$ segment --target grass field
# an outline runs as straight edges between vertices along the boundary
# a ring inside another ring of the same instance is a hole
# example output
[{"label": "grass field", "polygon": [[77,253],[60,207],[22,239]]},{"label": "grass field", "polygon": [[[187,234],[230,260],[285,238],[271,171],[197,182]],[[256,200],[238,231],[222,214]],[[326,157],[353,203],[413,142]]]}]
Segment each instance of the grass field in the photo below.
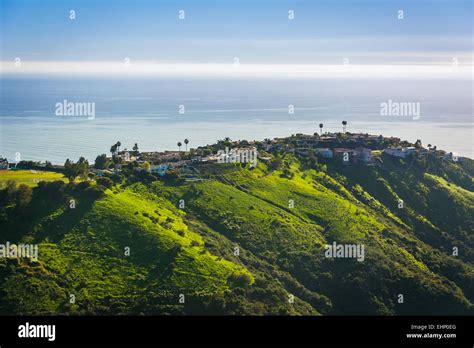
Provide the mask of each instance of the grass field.
[{"label": "grass field", "polygon": [[67,181],[63,174],[49,171],[25,170],[11,171],[13,170],[0,170],[0,188],[5,187],[7,181],[11,180],[16,181],[18,185],[25,184],[31,187],[35,186],[41,181],[53,181],[60,180]]}]

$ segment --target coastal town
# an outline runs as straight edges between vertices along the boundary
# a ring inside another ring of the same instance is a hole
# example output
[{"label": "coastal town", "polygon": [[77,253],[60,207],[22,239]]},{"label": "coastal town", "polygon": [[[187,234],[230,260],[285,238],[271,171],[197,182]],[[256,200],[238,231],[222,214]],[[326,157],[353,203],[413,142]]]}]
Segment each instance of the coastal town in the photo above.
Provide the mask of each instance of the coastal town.
[{"label": "coastal town", "polygon": [[[430,144],[424,147],[419,139],[413,144],[395,137],[389,137],[360,133],[340,132],[336,133],[328,132],[322,133],[322,124],[320,124],[320,133],[316,132],[312,135],[298,133],[285,138],[266,139],[262,141],[232,140],[228,138],[223,139],[212,145],[201,146],[188,149],[189,139],[184,139],[186,148],[183,152],[181,142],[177,143],[178,151],[139,151],[138,144],[134,145],[132,150],[120,149],[122,143],[118,142],[110,147],[110,155],[103,154],[96,157],[95,164],[90,164],[88,172],[92,176],[102,177],[122,172],[125,168],[137,171],[143,171],[159,176],[165,176],[171,170],[187,180],[198,180],[199,166],[226,163],[250,163],[251,168],[257,165],[257,161],[268,162],[276,155],[291,154],[301,159],[311,159],[321,163],[331,163],[343,165],[351,165],[376,166],[382,163],[381,158],[383,154],[389,156],[402,159],[417,158],[434,158],[456,162],[464,159],[455,154],[438,149]],[[5,158],[0,158],[0,170],[33,169],[42,169],[62,171],[64,166],[52,164],[48,162],[34,162],[30,161],[10,162]],[[343,122],[344,130],[347,122]]]}]

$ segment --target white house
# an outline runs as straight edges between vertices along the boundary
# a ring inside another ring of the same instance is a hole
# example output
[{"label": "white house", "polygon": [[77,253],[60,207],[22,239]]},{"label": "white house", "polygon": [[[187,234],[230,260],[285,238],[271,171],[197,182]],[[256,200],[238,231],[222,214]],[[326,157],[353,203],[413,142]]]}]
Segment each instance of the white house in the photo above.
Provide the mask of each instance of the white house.
[{"label": "white house", "polygon": [[388,148],[384,150],[385,151],[383,152],[396,157],[404,158],[416,152],[416,148],[414,147],[408,147],[406,148]]},{"label": "white house", "polygon": [[463,157],[459,157],[456,153],[450,152],[446,154],[442,157],[445,160],[449,160],[455,162],[462,162],[464,158]]},{"label": "white house", "polygon": [[124,150],[126,151],[124,151],[119,155],[121,158],[123,162],[130,162],[132,159],[130,153],[131,152]]}]

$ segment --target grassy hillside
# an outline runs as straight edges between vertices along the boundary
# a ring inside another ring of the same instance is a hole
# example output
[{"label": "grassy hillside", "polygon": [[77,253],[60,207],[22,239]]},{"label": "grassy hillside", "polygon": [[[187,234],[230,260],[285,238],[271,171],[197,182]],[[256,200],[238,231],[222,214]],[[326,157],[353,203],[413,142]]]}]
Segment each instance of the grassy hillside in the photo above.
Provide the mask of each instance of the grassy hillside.
[{"label": "grassy hillside", "polygon": [[[233,291],[250,287],[255,283],[256,277],[237,260],[233,262],[209,252],[201,235],[190,229],[183,219],[183,213],[166,200],[147,194],[147,189],[139,183],[128,188],[114,191],[106,190],[104,197],[94,200],[75,190],[68,193],[78,201],[74,210],[63,203],[44,216],[37,216],[36,205],[41,205],[40,196],[35,197],[29,211],[15,212],[11,206],[4,211],[3,222],[28,215],[36,216],[28,226],[23,226],[19,240],[9,240],[13,243],[39,243],[39,261],[0,259],[0,275],[2,279],[0,313],[5,314],[51,314],[55,313],[78,314],[106,313],[129,314],[181,314],[208,311],[212,314],[214,303],[224,302],[230,296],[234,311],[242,313],[245,309],[239,302],[234,300]],[[318,314],[311,306],[303,304],[291,307],[285,303],[286,292],[280,284],[257,277],[265,290],[273,296],[282,298],[281,305],[266,309],[263,302],[256,314],[270,313],[287,308],[288,313],[299,314]],[[71,294],[75,296],[75,303],[70,303]],[[246,305],[252,305],[251,299]]]},{"label": "grassy hillside", "polygon": [[27,170],[0,170],[0,188],[4,188],[9,180],[13,180],[17,182],[17,184],[25,184],[31,187],[35,186],[41,181],[53,181],[60,180],[67,181],[63,174],[49,171]]},{"label": "grassy hillside", "polygon": [[[204,180],[196,181],[130,175],[124,182],[109,189],[86,183],[74,185],[43,185],[34,189],[31,202],[22,208],[6,203],[0,213],[0,227],[10,242],[40,243],[40,256],[38,262],[22,259],[0,259],[0,313],[129,314],[239,314],[250,315],[277,314],[290,315],[377,314],[472,314],[474,297],[473,235],[474,227],[474,199],[471,167],[467,164],[450,164],[416,163],[382,156],[383,165],[371,167],[361,165],[309,164],[290,155],[282,155],[277,165],[260,163],[256,168],[234,164],[203,165],[199,169]],[[327,258],[324,247],[332,242],[365,245],[364,261],[348,258]],[[78,202],[71,210],[68,203],[72,198]],[[75,303],[70,303],[70,294],[75,294]]]},{"label": "grassy hillside", "polygon": [[[395,314],[434,313],[466,313],[471,310],[472,292],[472,265],[450,256],[417,239],[411,228],[375,198],[371,196],[359,185],[355,194],[345,178],[339,175],[337,180],[328,174],[310,169],[300,170],[297,160],[288,158],[288,166],[295,175],[290,179],[285,178],[280,170],[270,171],[264,166],[251,170],[236,167],[234,172],[224,174],[208,181],[182,186],[178,189],[158,183],[153,184],[158,193],[165,192],[172,200],[185,199],[188,212],[217,231],[288,273],[310,293],[331,299],[332,310],[320,308],[323,312],[336,314],[361,313]],[[359,263],[353,260],[337,260],[325,258],[322,246],[333,241],[340,243],[362,243],[366,245],[367,254],[365,262]],[[397,305],[396,298],[401,293],[410,304]],[[466,209],[472,209],[472,202],[466,202]],[[294,208],[289,208],[290,200],[294,201]],[[370,206],[363,200],[374,201]],[[364,199],[356,198],[362,195]]]}]

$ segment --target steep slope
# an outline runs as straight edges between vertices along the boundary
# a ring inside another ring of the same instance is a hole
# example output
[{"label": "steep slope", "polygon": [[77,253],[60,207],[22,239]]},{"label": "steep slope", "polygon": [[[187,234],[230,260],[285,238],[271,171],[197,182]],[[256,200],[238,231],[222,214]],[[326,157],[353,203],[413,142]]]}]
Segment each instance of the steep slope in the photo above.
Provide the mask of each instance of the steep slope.
[{"label": "steep slope", "polygon": [[[183,220],[182,213],[165,200],[148,195],[144,186],[138,184],[126,190],[108,191],[104,198],[91,202],[82,197],[78,199],[78,209],[58,208],[54,213],[40,219],[21,240],[12,242],[39,243],[39,260],[0,260],[0,270],[2,295],[0,311],[4,314],[93,313],[157,313],[190,313],[203,310],[203,302],[228,297],[234,289],[250,286],[255,280],[254,276],[243,266],[212,254],[205,248],[202,237],[189,229]],[[310,306],[303,305],[301,309],[304,314],[317,314]],[[276,287],[281,297],[284,290]],[[298,310],[290,310],[290,314],[298,314]],[[235,310],[240,310],[237,304]]]},{"label": "steep slope", "polygon": [[[288,315],[377,314],[472,314],[474,298],[473,238],[474,224],[474,200],[470,162],[454,164],[405,161],[383,156],[381,166],[314,164],[287,154],[277,162],[261,163],[255,168],[239,164],[200,165],[198,169],[203,180],[187,181],[174,177],[156,178],[149,175],[131,175],[124,183],[102,193],[103,189],[87,182],[75,185],[49,184],[33,189],[33,200],[26,207],[5,206],[0,211],[0,225],[4,237],[11,242],[40,243],[39,262],[28,260],[0,260],[0,313],[52,314],[230,314],[253,315],[276,314]],[[362,259],[326,257],[325,246],[334,242],[365,247]],[[77,201],[76,209],[68,209],[71,197]],[[71,294],[75,295],[75,303],[70,303]]]},{"label": "steep slope", "polygon": [[[158,183],[154,184],[155,190],[168,193],[173,201],[184,199],[187,211],[201,221],[205,221],[210,227],[251,251],[259,257],[275,265],[305,287],[311,293],[329,298],[333,306],[332,310],[322,312],[338,314],[361,313],[397,314],[436,313],[466,314],[472,310],[472,266],[418,239],[414,230],[386,206],[370,195],[359,185],[355,196],[351,185],[344,186],[347,180],[340,175],[337,180],[326,173],[308,169],[300,171],[297,159],[289,159],[288,167],[294,174],[289,180],[279,169],[270,173],[264,165],[252,170],[236,167],[230,173],[219,175],[213,180],[170,188]],[[363,261],[324,258],[323,244],[334,242],[341,243],[352,243],[365,244],[367,258]],[[457,219],[460,226],[469,225],[468,216]],[[398,303],[399,295],[403,295],[405,303]],[[467,207],[472,210],[472,204],[468,200]]]}]

